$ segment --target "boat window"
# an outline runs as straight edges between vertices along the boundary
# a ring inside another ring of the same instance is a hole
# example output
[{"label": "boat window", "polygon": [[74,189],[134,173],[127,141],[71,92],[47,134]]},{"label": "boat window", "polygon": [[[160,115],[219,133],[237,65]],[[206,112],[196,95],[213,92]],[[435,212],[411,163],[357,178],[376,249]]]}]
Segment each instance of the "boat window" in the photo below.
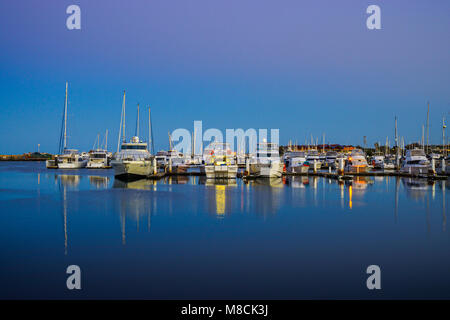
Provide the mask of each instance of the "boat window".
[{"label": "boat window", "polygon": [[122,150],[145,150],[147,149],[145,145],[122,145]]}]

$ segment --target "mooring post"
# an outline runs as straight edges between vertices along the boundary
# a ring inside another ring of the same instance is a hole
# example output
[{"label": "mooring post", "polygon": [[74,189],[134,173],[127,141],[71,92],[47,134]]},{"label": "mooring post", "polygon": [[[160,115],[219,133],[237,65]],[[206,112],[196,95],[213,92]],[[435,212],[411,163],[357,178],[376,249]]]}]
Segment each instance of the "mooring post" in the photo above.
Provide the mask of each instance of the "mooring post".
[{"label": "mooring post", "polygon": [[172,158],[169,158],[169,173],[172,173]]},{"label": "mooring post", "polygon": [[435,160],[432,156],[431,161],[431,169],[433,176],[436,172],[435,167]]},{"label": "mooring post", "polygon": [[247,175],[251,174],[250,173],[249,162],[247,156],[245,159],[245,163]]},{"label": "mooring post", "polygon": [[153,161],[153,174],[156,175],[157,173],[157,166],[156,159],[154,156]]},{"label": "mooring post", "polygon": [[344,170],[344,160],[343,158],[339,158],[338,161],[338,174],[343,174]]}]

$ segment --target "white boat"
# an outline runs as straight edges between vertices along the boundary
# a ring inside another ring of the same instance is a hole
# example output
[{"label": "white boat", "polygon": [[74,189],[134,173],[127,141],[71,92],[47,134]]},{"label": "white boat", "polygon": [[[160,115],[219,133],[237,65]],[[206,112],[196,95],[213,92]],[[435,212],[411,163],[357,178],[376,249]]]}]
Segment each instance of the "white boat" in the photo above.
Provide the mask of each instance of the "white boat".
[{"label": "white boat", "polygon": [[416,149],[408,150],[407,149],[405,158],[402,163],[400,171],[403,173],[408,173],[413,175],[422,174],[427,174],[429,169],[430,163],[425,154],[424,150],[415,148]]},{"label": "white boat", "polygon": [[75,149],[71,149],[67,148],[67,125],[68,103],[68,82],[66,82],[65,95],[65,100],[63,116],[63,125],[61,134],[60,147],[60,154],[55,156],[54,161],[48,160],[46,163],[47,168],[55,168],[55,166],[60,169],[74,169],[85,168],[87,164],[89,158],[86,153],[80,153]]},{"label": "white boat", "polygon": [[148,150],[146,142],[140,141],[139,137],[135,136],[128,142],[122,142],[120,152],[116,153],[111,162],[111,164],[115,172],[115,177],[122,179],[141,179],[150,176],[153,172],[153,157]]},{"label": "white boat", "polygon": [[46,168],[50,169],[54,169],[58,168],[57,166],[56,159],[57,158],[53,159],[46,160]]},{"label": "white boat", "polygon": [[110,168],[110,163],[111,157],[110,153],[106,150],[102,149],[97,149],[90,152],[89,153],[89,159],[87,164],[87,168],[94,169]]},{"label": "white boat", "polygon": [[186,173],[189,166],[186,162],[186,159],[182,153],[177,151],[177,150],[172,149],[167,152],[167,162],[168,172],[170,173],[177,174],[181,174]]},{"label": "white boat", "polygon": [[56,163],[58,168],[61,169],[74,169],[85,168],[87,164],[88,160],[81,155],[76,149],[64,149],[64,151],[62,155],[58,155],[56,158]]},{"label": "white boat", "polygon": [[389,170],[394,170],[395,168],[395,159],[394,159],[391,157],[385,157],[382,168],[384,171]]},{"label": "white boat", "polygon": [[372,163],[372,167],[375,169],[384,169],[384,165],[385,157],[383,154],[376,154],[372,157],[371,161]]},{"label": "white boat", "polygon": [[323,166],[327,168],[336,169],[337,165],[337,161],[338,153],[334,151],[328,151],[326,154],[325,164],[324,162]]},{"label": "white boat", "polygon": [[255,177],[268,177],[273,178],[282,176],[283,166],[279,154],[279,148],[278,144],[272,143],[268,143],[264,141],[264,142],[258,144],[256,154],[252,155],[249,161],[249,175]]},{"label": "white boat", "polygon": [[208,162],[205,163],[205,171],[207,179],[235,179],[237,175],[238,166],[237,165],[232,152],[228,143],[221,143],[215,142],[209,145],[212,154],[207,158]]},{"label": "white boat", "polygon": [[365,154],[361,149],[354,149],[348,157],[344,169],[345,172],[352,173],[363,173],[368,172],[368,164],[366,159]]},{"label": "white boat", "polygon": [[[121,139],[120,151],[116,152],[111,162],[111,164],[115,172],[115,177],[121,179],[132,180],[145,178],[153,174],[154,170],[154,164],[156,165],[154,157],[148,150],[148,146],[146,142],[140,140],[139,135],[139,104],[138,109],[136,127],[136,135],[132,137],[130,141],[126,143],[125,134],[125,93],[124,91],[121,119],[121,124],[119,132],[119,144]],[[150,127],[150,111],[149,113],[149,129]],[[149,134],[149,142],[150,140],[150,132]],[[121,131],[122,133],[122,139],[121,136]]]},{"label": "white boat", "polygon": [[322,165],[321,162],[319,154],[317,150],[310,150],[307,154],[306,160],[307,160],[310,166],[310,169],[314,170],[314,162],[316,170],[320,170]]},{"label": "white boat", "polygon": [[167,159],[167,155],[168,155],[167,151],[161,150],[162,151],[158,151],[155,156],[157,165],[158,167],[163,168],[168,164]]},{"label": "white boat", "polygon": [[286,168],[286,172],[291,173],[307,173],[309,169],[309,164],[307,160],[306,159],[306,154],[305,152],[297,151],[289,151],[285,153],[284,158],[284,163]]}]

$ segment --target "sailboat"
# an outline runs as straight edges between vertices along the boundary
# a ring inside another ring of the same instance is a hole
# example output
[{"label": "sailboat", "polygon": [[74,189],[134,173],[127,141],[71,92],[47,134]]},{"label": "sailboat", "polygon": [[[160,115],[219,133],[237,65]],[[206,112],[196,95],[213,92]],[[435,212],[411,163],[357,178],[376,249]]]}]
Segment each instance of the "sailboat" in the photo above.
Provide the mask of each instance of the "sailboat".
[{"label": "sailboat", "polygon": [[[111,164],[115,172],[115,177],[121,179],[128,180],[145,178],[149,176],[153,173],[155,163],[153,155],[148,150],[148,144],[139,138],[139,104],[138,106],[137,113],[136,134],[128,141],[126,141],[125,134],[125,92],[124,90],[121,120],[121,124],[119,132],[118,150],[112,159]],[[122,140],[121,137],[121,131],[122,133]],[[120,152],[119,149],[119,144],[120,146]]]},{"label": "sailboat", "polygon": [[59,137],[63,139],[62,151],[61,148],[61,139],[60,140],[60,154],[56,156],[54,162],[47,162],[46,164],[48,168],[56,167],[60,169],[74,169],[83,168],[87,166],[88,159],[75,149],[71,149],[67,148],[67,129],[68,95],[68,82],[66,82],[65,97],[64,111],[63,118],[64,119],[61,137]]}]

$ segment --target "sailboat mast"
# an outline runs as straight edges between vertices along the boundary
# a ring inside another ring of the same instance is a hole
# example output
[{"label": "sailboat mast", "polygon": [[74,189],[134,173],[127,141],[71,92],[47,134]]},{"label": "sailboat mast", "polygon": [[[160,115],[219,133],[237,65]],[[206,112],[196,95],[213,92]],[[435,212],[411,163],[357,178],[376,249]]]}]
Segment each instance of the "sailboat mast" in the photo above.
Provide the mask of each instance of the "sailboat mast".
[{"label": "sailboat mast", "polygon": [[68,97],[68,82],[66,82],[65,97],[65,102],[64,119],[64,139],[63,150],[66,149],[67,145],[67,121]]},{"label": "sailboat mast", "polygon": [[[443,117],[442,124],[442,136],[443,140],[442,149],[442,153],[444,157],[446,156],[445,139],[445,127],[446,129],[445,121],[445,117]],[[444,158],[443,161],[445,161]]]},{"label": "sailboat mast", "polygon": [[[121,115],[120,125],[118,139],[117,148],[117,152],[119,152],[120,148],[120,144],[122,132],[122,128],[124,124],[124,119],[125,95],[125,91],[124,89],[123,101]],[[123,131],[123,139],[121,140],[124,140],[125,134]]]},{"label": "sailboat mast", "polygon": [[[149,148],[151,152],[149,153],[153,154],[153,140],[152,131],[151,114],[151,109],[149,105],[148,110],[148,126],[149,130],[148,135],[149,133],[148,144],[148,150]],[[151,149],[150,146],[150,142],[151,144]]]},{"label": "sailboat mast", "polygon": [[139,137],[139,103],[137,106],[137,113],[136,132],[135,136]]},{"label": "sailboat mast", "polygon": [[125,118],[125,91],[124,89],[123,102],[122,108],[123,110],[123,119],[122,128],[123,126],[122,132],[123,130],[122,135],[122,141],[125,141],[125,128],[126,130],[125,123],[126,121],[125,120],[126,116]]},{"label": "sailboat mast", "polygon": [[108,131],[106,128],[105,139],[105,150],[107,150],[107,141],[108,135]]},{"label": "sailboat mast", "polygon": [[196,133],[196,129],[194,126],[194,131],[192,139],[192,159],[196,158],[195,157],[195,143]]},{"label": "sailboat mast", "polygon": [[427,114],[427,148],[426,152],[428,153],[429,145],[429,113],[430,105],[428,101]]}]

